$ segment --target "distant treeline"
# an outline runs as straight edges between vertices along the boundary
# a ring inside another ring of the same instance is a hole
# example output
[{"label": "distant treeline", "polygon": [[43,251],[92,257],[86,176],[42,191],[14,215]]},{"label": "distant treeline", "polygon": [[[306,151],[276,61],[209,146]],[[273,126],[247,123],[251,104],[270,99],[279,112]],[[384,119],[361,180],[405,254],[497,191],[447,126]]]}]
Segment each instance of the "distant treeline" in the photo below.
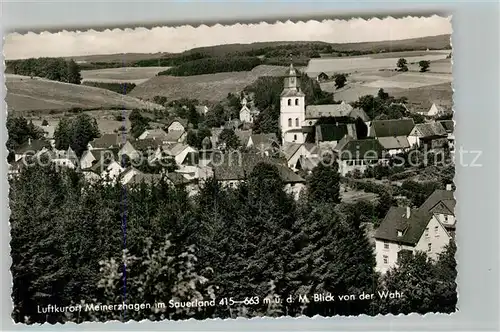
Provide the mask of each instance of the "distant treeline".
[{"label": "distant treeline", "polygon": [[136,84],[127,82],[117,83],[102,82],[90,81],[86,81],[82,83],[83,85],[95,87],[110,90],[124,95],[130,93],[136,86]]},{"label": "distant treeline", "polygon": [[53,58],[44,57],[40,58],[35,58],[16,60],[10,60],[6,61],[6,73],[13,74],[45,78],[51,80],[76,84],[80,84],[81,80],[80,69],[78,65],[72,60],[66,60],[62,58]]},{"label": "distant treeline", "polygon": [[217,73],[220,72],[231,72],[248,71],[263,63],[262,60],[256,57],[218,57],[214,58],[206,58],[190,61],[157,74],[160,75],[186,76]]}]

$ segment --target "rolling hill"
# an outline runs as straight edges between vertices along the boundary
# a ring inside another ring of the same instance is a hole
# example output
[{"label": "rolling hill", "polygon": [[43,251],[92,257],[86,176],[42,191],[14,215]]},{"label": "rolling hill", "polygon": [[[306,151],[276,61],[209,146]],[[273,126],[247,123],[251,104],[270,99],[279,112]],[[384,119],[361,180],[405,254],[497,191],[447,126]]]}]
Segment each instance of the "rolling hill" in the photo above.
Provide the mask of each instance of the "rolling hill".
[{"label": "rolling hill", "polygon": [[26,76],[12,75],[7,74],[6,79],[7,93],[6,100],[9,112],[28,112],[32,111],[43,112],[62,112],[77,108],[84,110],[107,109],[132,109],[136,108],[145,109],[162,109],[162,106],[147,102],[142,101],[136,98],[119,94],[108,90],[86,86],[59,82],[38,78],[32,78]]},{"label": "rolling hill", "polygon": [[250,71],[238,72],[228,72],[202,75],[178,77],[174,76],[156,76],[134,88],[129,95],[146,100],[151,100],[156,96],[165,96],[168,100],[172,100],[185,98],[196,99],[202,101],[217,102],[227,97],[228,93],[237,93],[243,90],[247,86],[251,84],[261,76],[282,76],[286,73],[287,67],[277,66],[260,65]]}]

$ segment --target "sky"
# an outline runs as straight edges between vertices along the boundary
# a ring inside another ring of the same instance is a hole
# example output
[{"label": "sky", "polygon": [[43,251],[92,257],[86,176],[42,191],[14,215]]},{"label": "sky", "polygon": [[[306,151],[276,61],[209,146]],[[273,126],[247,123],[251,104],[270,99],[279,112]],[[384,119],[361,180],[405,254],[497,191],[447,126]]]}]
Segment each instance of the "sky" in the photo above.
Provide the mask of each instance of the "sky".
[{"label": "sky", "polygon": [[175,53],[198,47],[224,44],[275,41],[321,41],[333,43],[359,42],[393,40],[448,34],[452,34],[451,17],[432,16],[428,17],[385,18],[381,19],[375,18],[368,20],[361,19],[312,21],[294,23],[290,21],[285,22],[249,24],[221,25],[192,27],[187,25],[175,27],[158,27],[150,29],[140,28],[128,29],[116,29],[100,31],[89,30],[85,31],[62,31],[55,33],[42,32],[38,34],[32,33],[23,34],[13,33],[5,37],[4,48],[4,55],[7,60],[35,57],[49,57],[123,53],[146,53],[169,52]]}]

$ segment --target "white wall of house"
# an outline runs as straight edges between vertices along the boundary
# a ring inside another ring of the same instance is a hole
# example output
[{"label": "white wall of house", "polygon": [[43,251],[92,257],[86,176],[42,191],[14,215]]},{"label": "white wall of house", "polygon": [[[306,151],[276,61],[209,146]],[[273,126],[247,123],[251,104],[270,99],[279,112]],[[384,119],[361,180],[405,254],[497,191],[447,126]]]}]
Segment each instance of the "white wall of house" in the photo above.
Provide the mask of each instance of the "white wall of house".
[{"label": "white wall of house", "polygon": [[442,252],[445,246],[449,243],[450,237],[448,233],[440,222],[433,216],[430,220],[425,230],[415,248],[416,251],[422,251],[427,253],[427,255],[433,259],[438,259],[438,254]]},{"label": "white wall of house", "polygon": [[96,160],[90,151],[89,152],[88,150],[84,152],[80,160],[81,169],[84,169],[89,168],[92,166],[92,162],[95,160]]},{"label": "white wall of house", "polygon": [[394,155],[403,153],[407,150],[405,149],[389,149],[385,150],[389,155],[394,156]]},{"label": "white wall of house", "polygon": [[245,106],[240,110],[240,114],[239,117],[241,122],[252,123],[253,123],[253,117],[249,109]]},{"label": "white wall of house", "polygon": [[150,131],[146,130],[137,138],[142,140],[143,139],[144,139],[148,138],[149,134],[149,132]]},{"label": "white wall of house", "polygon": [[127,141],[118,152],[118,156],[121,158],[122,155],[127,155],[130,159],[134,159],[140,156],[140,154],[133,146],[129,141]]},{"label": "white wall of house", "polygon": [[383,274],[388,270],[393,267],[397,267],[398,252],[404,249],[413,251],[415,247],[407,245],[400,245],[397,243],[386,241],[378,240],[378,238],[375,242],[376,264],[376,271]]},{"label": "white wall of house", "polygon": [[435,116],[439,114],[440,113],[439,110],[435,104],[433,103],[431,107],[427,113],[426,115],[429,116]]},{"label": "white wall of house", "polygon": [[454,226],[456,221],[455,216],[451,214],[435,213],[434,212],[434,217],[443,225],[446,227],[447,226]]},{"label": "white wall of house", "polygon": [[55,158],[51,160],[57,167],[66,167],[74,169],[76,166],[70,159],[66,158]]},{"label": "white wall of house", "polygon": [[171,123],[167,129],[167,130],[169,133],[173,131],[185,131],[185,128],[179,121],[175,121]]},{"label": "white wall of house", "polygon": [[121,179],[121,183],[124,185],[128,183],[135,175],[140,173],[138,170],[134,169],[130,169],[127,173],[123,174],[122,178]]},{"label": "white wall of house", "polygon": [[357,169],[358,170],[362,173],[370,166],[372,166],[376,165],[376,162],[372,162],[371,160],[363,160],[359,159],[361,160],[342,160],[339,164],[339,170],[342,176],[345,176],[347,173],[352,172]]},{"label": "white wall of house", "polygon": [[106,169],[103,173],[102,171],[102,178],[104,178],[108,177],[113,180],[117,178],[121,172],[123,172],[124,169],[115,161],[113,161]]},{"label": "white wall of house", "polygon": [[186,145],[186,147],[179,153],[174,157],[177,164],[180,165],[184,160],[189,152],[196,152],[196,150],[190,146]]},{"label": "white wall of house", "polygon": [[285,185],[284,189],[286,193],[292,194],[295,200],[298,200],[301,192],[304,190],[305,186],[303,183],[289,183]]}]

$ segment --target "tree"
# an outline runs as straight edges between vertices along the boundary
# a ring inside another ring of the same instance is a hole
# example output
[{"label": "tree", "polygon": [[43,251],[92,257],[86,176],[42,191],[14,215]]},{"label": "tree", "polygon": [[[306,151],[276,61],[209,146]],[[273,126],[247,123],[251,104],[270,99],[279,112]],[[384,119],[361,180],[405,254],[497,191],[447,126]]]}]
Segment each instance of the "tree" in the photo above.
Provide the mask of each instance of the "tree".
[{"label": "tree", "polygon": [[71,59],[67,63],[67,82],[69,83],[76,84],[80,84],[82,79],[80,73],[80,69],[78,65],[75,61]]},{"label": "tree", "polygon": [[345,74],[337,74],[334,76],[335,84],[336,88],[339,89],[345,86],[345,85],[347,81],[347,75]]},{"label": "tree", "polygon": [[407,62],[408,61],[404,58],[400,58],[397,62],[397,67],[399,72],[400,71],[404,72],[408,71]]},{"label": "tree", "polygon": [[48,126],[49,125],[47,120],[45,118],[42,122],[42,126]]},{"label": "tree", "polygon": [[219,140],[224,143],[227,149],[238,149],[241,145],[241,143],[238,137],[235,133],[233,129],[229,129],[225,128],[219,135]]},{"label": "tree", "polygon": [[59,122],[54,132],[55,145],[56,149],[61,150],[66,150],[71,144],[71,136],[72,138],[71,129],[71,120],[67,118],[62,118]]},{"label": "tree", "polygon": [[148,118],[142,116],[142,115],[139,110],[133,109],[135,110],[132,110],[128,117],[131,122],[131,133],[134,138],[137,138],[148,128],[149,124]]},{"label": "tree", "polygon": [[309,201],[314,204],[317,203],[340,203],[340,175],[338,169],[338,162],[324,158],[313,170],[310,178],[308,182],[308,189]]},{"label": "tree", "polygon": [[77,156],[80,157],[87,148],[89,142],[100,135],[96,120],[87,114],[80,114],[75,118],[70,120],[66,118],[61,119],[54,133],[56,149],[65,150],[70,146]]},{"label": "tree", "polygon": [[6,145],[8,149],[13,150],[17,149],[20,146],[28,141],[28,139],[40,139],[43,137],[43,133],[41,129],[36,127],[32,122],[28,122],[26,118],[22,117],[15,117],[10,114],[7,118],[6,128],[7,126],[8,139]]},{"label": "tree", "polygon": [[430,66],[430,61],[422,60],[419,63],[420,68],[420,72],[424,72],[428,71],[428,69]]}]

